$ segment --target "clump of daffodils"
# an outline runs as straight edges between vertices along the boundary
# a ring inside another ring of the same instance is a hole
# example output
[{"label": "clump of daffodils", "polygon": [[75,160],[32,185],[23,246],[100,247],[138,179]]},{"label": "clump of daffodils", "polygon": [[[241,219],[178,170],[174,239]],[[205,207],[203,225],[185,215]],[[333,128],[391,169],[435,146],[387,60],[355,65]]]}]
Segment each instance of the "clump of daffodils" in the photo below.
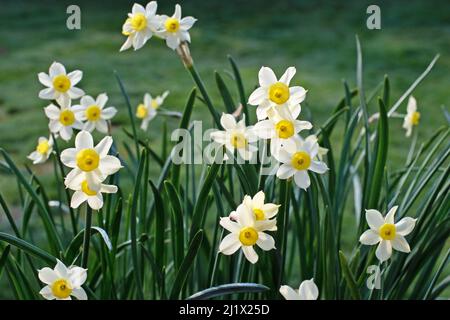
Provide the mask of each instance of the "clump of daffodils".
[{"label": "clump of daffodils", "polygon": [[180,5],[176,4],[174,12],[172,16],[162,15],[156,15],[157,5],[156,1],[152,1],[147,4],[145,8],[142,5],[135,3],[132,8],[132,12],[128,14],[128,17],[122,27],[122,34],[127,37],[125,42],[120,49],[121,52],[132,47],[136,50],[140,49],[153,35],[165,39],[167,46],[175,51],[182,43],[187,43],[191,41],[190,37],[189,30],[197,20],[190,16],[182,18],[181,9]]},{"label": "clump of daffodils", "polygon": [[359,241],[365,245],[378,245],[375,253],[380,262],[383,262],[387,260],[391,257],[393,248],[394,249],[401,252],[410,253],[410,247],[405,238],[415,228],[416,219],[408,217],[403,218],[399,222],[395,223],[394,216],[399,206],[392,207],[384,218],[380,212],[374,209],[366,210],[366,219],[370,229],[364,232],[360,237]]},{"label": "clump of daffodils", "polygon": [[142,130],[147,131],[149,122],[155,118],[157,114],[159,108],[164,102],[170,91],[165,91],[163,94],[155,97],[152,97],[149,93],[145,93],[143,103],[139,104],[136,110],[136,117],[142,120],[141,127]]},{"label": "clump of daffodils", "polygon": [[407,113],[404,119],[403,126],[403,127],[406,131],[406,135],[407,137],[411,136],[412,131],[414,126],[418,126],[420,119],[420,114],[417,110],[417,104],[416,99],[412,96],[410,96],[408,101],[407,108]]},{"label": "clump of daffodils", "polygon": [[45,137],[41,137],[38,139],[38,143],[36,147],[35,151],[34,151],[28,155],[28,159],[32,160],[33,164],[37,164],[44,163],[49,157],[53,150],[53,138],[51,135],[48,139]]},{"label": "clump of daffodils", "polygon": [[75,266],[65,267],[67,266],[58,259],[56,266],[52,269],[48,267],[38,270],[38,277],[46,286],[39,292],[46,300],[70,300],[74,297],[79,300],[87,300],[88,298],[86,293],[82,287],[87,278],[87,269]]}]

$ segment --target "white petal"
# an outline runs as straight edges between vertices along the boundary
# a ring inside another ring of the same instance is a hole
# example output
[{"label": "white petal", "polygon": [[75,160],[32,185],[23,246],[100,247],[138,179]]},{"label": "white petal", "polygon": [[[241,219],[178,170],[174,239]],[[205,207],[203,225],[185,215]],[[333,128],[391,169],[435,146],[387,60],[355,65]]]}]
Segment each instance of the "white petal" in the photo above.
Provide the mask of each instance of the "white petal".
[{"label": "white petal", "polygon": [[275,241],[272,236],[269,235],[263,232],[258,232],[258,238],[257,242],[256,242],[259,247],[264,250],[267,251],[274,249],[275,249]]},{"label": "white petal", "polygon": [[222,227],[229,231],[233,233],[238,233],[240,230],[241,229],[237,223],[233,221],[228,217],[221,217],[219,222]]},{"label": "white petal", "polygon": [[381,241],[381,239],[378,233],[378,232],[375,231],[371,229],[368,229],[370,230],[366,230],[360,237],[359,240],[362,244],[367,245],[374,245]]},{"label": "white petal", "polygon": [[[99,94],[96,100],[96,103],[102,110],[106,104],[108,100],[108,97],[106,93],[101,93],[103,94]],[[103,115],[103,112],[102,113]]]},{"label": "white petal", "polygon": [[258,260],[258,256],[256,252],[253,248],[252,246],[242,246],[242,249],[247,260],[253,264],[255,264]]},{"label": "white petal", "polygon": [[122,167],[120,162],[119,159],[113,156],[107,155],[101,159],[100,166],[100,170],[103,174],[108,175],[114,174],[115,173]]},{"label": "white petal", "polygon": [[88,197],[84,192],[80,191],[75,191],[73,195],[72,194],[71,202],[70,206],[75,209],[77,208],[84,202],[88,199]]},{"label": "white petal", "polygon": [[286,164],[283,164],[278,168],[277,173],[277,177],[280,179],[287,179],[293,176],[296,172],[294,168],[290,165]]},{"label": "white petal", "polygon": [[236,252],[241,246],[241,244],[239,240],[237,235],[233,233],[231,233],[224,237],[219,246],[219,252],[220,252],[226,255],[230,255]]},{"label": "white petal", "polygon": [[68,269],[64,263],[58,259],[57,258],[57,263],[54,269],[54,270],[59,277],[64,279],[68,279],[69,277]]},{"label": "white petal", "polygon": [[231,130],[235,129],[236,125],[236,121],[233,115],[223,113],[220,120],[221,126],[226,130]]},{"label": "white petal", "polygon": [[71,139],[73,132],[73,131],[72,127],[67,127],[63,126],[59,132],[60,135],[63,140],[68,141]]},{"label": "white petal", "polygon": [[246,206],[244,204],[240,204],[236,210],[238,222],[240,226],[254,226],[255,222],[255,216],[251,210]]},{"label": "white petal", "polygon": [[306,170],[301,170],[303,171],[297,171],[294,175],[294,180],[297,186],[305,190],[310,186],[310,179],[308,174]]},{"label": "white petal", "polygon": [[380,212],[374,209],[370,209],[366,210],[366,219],[368,224],[371,229],[377,232],[378,232],[379,228],[384,224],[384,220]]},{"label": "white petal", "polygon": [[126,40],[121,47],[119,51],[121,52],[126,50],[130,48],[132,45],[134,36],[128,36]]},{"label": "white petal", "polygon": [[408,253],[411,251],[408,243],[405,238],[401,235],[397,235],[392,241],[391,240],[392,246],[395,250],[403,252]]},{"label": "white petal", "polygon": [[91,149],[94,147],[93,143],[93,139],[91,134],[89,132],[85,131],[82,131],[78,133],[75,140],[75,146],[77,150],[87,149]]},{"label": "white petal", "polygon": [[294,67],[289,67],[282,76],[279,81],[289,86],[290,82],[294,76],[296,72],[296,68]]},{"label": "white petal", "polygon": [[79,300],[88,300],[87,294],[86,293],[83,288],[76,288],[78,289],[73,289],[71,295],[78,299]]},{"label": "white petal", "polygon": [[266,103],[266,101],[265,101],[258,106],[256,112],[258,121],[266,119],[268,117],[268,113],[271,108],[270,103]]},{"label": "white petal", "polygon": [[173,17],[179,20],[181,19],[181,6],[178,4],[176,4],[175,7],[175,11]]},{"label": "white petal", "polygon": [[54,300],[55,298],[50,287],[51,286],[45,286],[45,287],[41,289],[39,293],[47,300]]},{"label": "white petal", "polygon": [[302,121],[296,120],[294,121],[295,127],[295,133],[298,133],[303,130],[308,130],[312,129],[313,126],[312,125],[309,121]]},{"label": "white petal", "polygon": [[298,86],[294,86],[294,87],[289,88],[290,92],[289,104],[294,105],[302,103],[305,99],[307,91],[302,87]]},{"label": "white petal", "polygon": [[284,285],[280,287],[279,291],[282,296],[287,300],[300,300],[299,294],[295,290],[290,287],[286,285]]},{"label": "white petal", "polygon": [[56,62],[53,62],[49,69],[49,75],[52,79],[53,78],[58,75],[63,74],[65,75],[66,74],[66,70],[64,66],[60,63]]},{"label": "white petal", "polygon": [[72,284],[73,287],[76,288],[81,287],[85,282],[87,278],[87,269],[75,266],[71,266],[69,269],[70,275],[70,280]]},{"label": "white petal", "polygon": [[258,208],[262,208],[262,207],[264,204],[265,199],[265,195],[263,191],[260,191],[254,195],[253,200],[253,205]]},{"label": "white petal", "polygon": [[395,214],[398,208],[398,206],[395,206],[390,209],[385,218],[385,223],[394,224],[394,222]]},{"label": "white petal", "polygon": [[49,100],[54,99],[55,95],[55,91],[52,86],[52,88],[50,88],[42,89],[39,93],[39,97],[40,99],[44,99]]},{"label": "white petal", "polygon": [[50,120],[49,123],[49,128],[52,133],[57,133],[61,130],[63,126],[62,125],[59,121],[60,120]]},{"label": "white petal", "polygon": [[264,88],[260,87],[258,88],[252,92],[248,100],[248,104],[253,105],[260,105],[267,97],[267,90]]},{"label": "white petal", "polygon": [[88,107],[96,104],[96,102],[92,96],[86,95],[82,97],[80,101],[81,105],[85,106],[83,107]]},{"label": "white petal", "polygon": [[259,71],[259,83],[261,87],[267,87],[277,82],[277,79],[272,69],[267,67],[262,67]]},{"label": "white petal", "polygon": [[76,158],[77,150],[74,148],[70,148],[63,150],[60,156],[61,162],[66,166],[72,168],[76,168]]},{"label": "white petal", "polygon": [[108,132],[108,124],[106,120],[100,119],[99,120],[95,122],[95,126],[96,130],[104,134],[107,134]]},{"label": "white petal", "polygon": [[72,86],[74,86],[81,81],[83,74],[83,72],[79,70],[76,70],[71,72],[67,75],[69,78]]},{"label": "white petal", "polygon": [[395,224],[396,228],[396,233],[402,236],[405,236],[411,233],[415,226],[417,219],[415,219],[410,217],[406,217],[402,219],[397,223]]},{"label": "white petal", "polygon": [[274,137],[275,133],[274,124],[272,120],[264,120],[256,123],[254,127],[254,132],[256,135],[262,139],[270,139]]},{"label": "white petal", "polygon": [[53,85],[52,81],[48,74],[42,72],[38,74],[38,78],[40,82],[44,85],[48,87],[52,87]]},{"label": "white petal", "polygon": [[76,87],[71,87],[67,93],[71,99],[77,99],[83,96],[86,93],[83,90]]},{"label": "white petal", "polygon": [[301,300],[316,300],[318,297],[319,293],[317,285],[314,283],[313,279],[309,280],[306,280],[302,282],[299,288],[299,295]]},{"label": "white petal", "polygon": [[108,107],[102,110],[102,118],[106,120],[110,120],[111,119],[116,115],[117,111],[118,110],[114,107]]},{"label": "white petal", "polygon": [[168,35],[170,36],[167,36],[166,41],[167,46],[173,50],[175,50],[179,45],[180,41],[178,37],[172,35]]},{"label": "white petal", "polygon": [[157,2],[155,1],[151,1],[146,5],[145,9],[147,17],[155,15],[157,10]]},{"label": "white petal", "polygon": [[132,14],[140,13],[144,14],[146,13],[145,8],[141,5],[137,3],[134,3],[132,9]]},{"label": "white petal", "polygon": [[410,96],[408,102],[407,107],[407,111],[409,115],[417,110],[417,104],[416,99],[412,96]]},{"label": "white petal", "polygon": [[48,267],[46,267],[38,271],[38,276],[41,281],[46,284],[51,285],[55,281],[58,279],[58,274],[56,274],[54,270]]},{"label": "white petal", "polygon": [[74,190],[75,186],[80,186],[81,184],[85,179],[85,174],[80,169],[76,168],[74,168],[74,169],[70,171],[68,175],[65,177],[65,181],[64,182],[66,186]]},{"label": "white petal", "polygon": [[212,140],[219,144],[225,144],[227,140],[228,139],[230,138],[226,131],[219,131],[219,130],[211,133],[210,136]]},{"label": "white petal", "polygon": [[314,172],[321,174],[325,173],[328,169],[327,165],[323,162],[314,160],[312,160],[309,168],[308,169]]},{"label": "white petal", "polygon": [[50,119],[54,120],[58,120],[60,116],[60,109],[54,105],[52,104],[51,104],[43,109],[47,117]]},{"label": "white petal", "polygon": [[108,185],[102,184],[100,190],[100,192],[105,193],[117,193],[118,189],[118,187],[114,185]]},{"label": "white petal", "polygon": [[280,205],[273,204],[271,203],[267,203],[269,204],[264,204],[262,208],[263,211],[266,219],[269,219],[275,216],[278,212]]},{"label": "white petal", "polygon": [[383,240],[381,240],[376,250],[376,257],[381,261],[379,262],[383,262],[387,260],[391,257],[392,253],[392,248],[391,241]]},{"label": "white petal", "polygon": [[98,210],[102,208],[103,206],[103,197],[101,193],[96,194],[98,195],[88,197],[88,203],[90,207],[94,210]]},{"label": "white petal", "polygon": [[198,20],[193,17],[189,16],[187,16],[180,20],[180,29],[185,30],[189,30],[194,24],[194,23]]}]

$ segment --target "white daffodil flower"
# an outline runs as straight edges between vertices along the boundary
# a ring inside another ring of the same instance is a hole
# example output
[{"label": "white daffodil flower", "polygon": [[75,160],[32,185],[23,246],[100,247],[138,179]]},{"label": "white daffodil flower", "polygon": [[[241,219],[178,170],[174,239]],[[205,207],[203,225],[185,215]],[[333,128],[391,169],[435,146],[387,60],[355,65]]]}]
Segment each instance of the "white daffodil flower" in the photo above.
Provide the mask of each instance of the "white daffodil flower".
[{"label": "white daffodil flower", "polygon": [[81,81],[83,75],[82,71],[78,70],[73,71],[67,74],[65,67],[61,63],[53,62],[49,69],[49,74],[42,72],[38,74],[39,81],[48,88],[44,89],[39,92],[39,98],[49,100],[56,100],[61,105],[70,105],[70,99],[77,99],[84,95],[84,91],[74,86]]},{"label": "white daffodil flower", "polygon": [[289,87],[290,82],[296,73],[296,67],[289,67],[278,81],[272,69],[267,67],[262,67],[259,72],[259,87],[249,96],[248,104],[257,106],[257,117],[259,121],[267,118],[269,110],[275,107],[281,107],[285,106],[292,107],[299,109],[299,104],[304,101],[307,92],[302,86],[297,86]]},{"label": "white daffodil flower", "polygon": [[76,266],[72,266],[68,268],[59,260],[57,258],[57,263],[54,269],[48,267],[38,270],[38,276],[41,281],[47,285],[39,292],[46,300],[72,300],[71,295],[72,296],[79,300],[87,300],[88,298],[86,293],[82,287],[86,280],[87,276],[87,270]]},{"label": "white daffodil flower", "polygon": [[[272,203],[265,203],[265,195],[263,191],[259,191],[259,192],[255,194],[253,198],[251,196],[247,195],[244,196],[243,204],[249,208],[253,213],[255,217],[256,221],[266,221],[272,219],[278,212],[280,206]],[[230,215],[233,220],[237,220],[237,215],[234,210]],[[269,231],[276,231],[277,228],[275,224]]]},{"label": "white daffodil flower", "polygon": [[297,186],[305,190],[310,186],[310,180],[308,171],[312,171],[321,174],[325,173],[328,169],[327,165],[323,162],[315,159],[318,154],[319,146],[315,139],[306,139],[304,142],[300,143],[296,140],[296,149],[292,151],[285,149],[281,149],[278,154],[274,155],[277,160],[282,163],[277,171],[277,177],[281,179],[287,179],[293,176]]},{"label": "white daffodil flower", "polygon": [[92,135],[86,131],[80,131],[75,138],[75,148],[68,148],[61,153],[61,160],[64,165],[74,169],[65,177],[65,186],[82,185],[83,181],[87,181],[89,189],[97,191],[101,189],[100,184],[110,175],[114,174],[122,167],[118,158],[114,156],[108,155],[109,150],[112,146],[113,140],[110,136],[105,137],[94,147]]},{"label": "white daffodil flower", "polygon": [[128,14],[128,17],[122,27],[122,34],[128,37],[127,39],[120,49],[121,52],[132,47],[136,50],[140,49],[152,36],[156,32],[158,27],[160,24],[160,18],[156,15],[157,5],[156,1],[152,1],[147,4],[145,8],[142,5],[135,3],[132,8],[132,12]]},{"label": "white daffodil flower", "polygon": [[181,18],[181,6],[178,4],[176,4],[174,14],[170,17],[166,15],[160,15],[160,24],[161,22],[160,30],[158,30],[157,35],[165,39],[168,47],[174,50],[179,46],[181,42],[189,42],[191,41],[189,32],[188,31],[194,24],[198,20],[190,16]]},{"label": "white daffodil flower", "polygon": [[60,136],[63,140],[68,141],[70,140],[73,134],[73,129],[81,130],[83,127],[83,123],[76,119],[75,112],[73,108],[70,104],[70,99],[62,101],[61,107],[51,104],[44,108],[45,113],[49,120],[49,128],[51,132]]},{"label": "white daffodil flower", "polygon": [[136,117],[142,120],[141,127],[142,130],[146,131],[148,127],[149,122],[157,115],[157,110],[163,103],[165,99],[168,95],[170,91],[165,91],[163,94],[154,98],[147,92],[144,96],[144,102],[138,105],[136,112]]},{"label": "white daffodil flower", "polygon": [[257,122],[254,127],[254,131],[257,136],[262,139],[271,139],[271,154],[275,156],[279,153],[281,149],[295,150],[296,144],[296,137],[298,137],[298,133],[303,130],[308,130],[312,128],[312,124],[307,121],[302,121],[295,119],[299,116],[300,108],[297,108],[294,114],[287,110],[285,112],[280,112],[268,111],[269,119]]},{"label": "white daffodil flower", "polygon": [[246,205],[242,204],[236,209],[237,222],[233,221],[228,217],[222,217],[220,220],[220,225],[231,233],[224,237],[219,246],[219,252],[229,256],[234,253],[241,247],[246,259],[253,264],[258,261],[258,255],[253,247],[256,243],[262,250],[267,251],[271,250],[275,248],[275,242],[272,236],[271,236],[263,232],[273,229],[276,224],[276,219],[257,221],[255,215]]},{"label": "white daffodil flower", "polygon": [[35,151],[34,151],[28,155],[28,159],[32,160],[33,164],[37,164],[44,163],[49,157],[53,150],[53,139],[51,135],[48,139],[44,137],[40,137],[38,140],[38,143]]},{"label": "white daffodil flower", "polygon": [[116,193],[118,190],[117,186],[111,185],[102,184],[93,187],[94,189],[90,188],[87,180],[83,180],[81,184],[75,184],[73,180],[67,187],[75,191],[71,199],[71,207],[77,209],[83,202],[87,201],[88,205],[94,210],[98,210],[102,208],[104,203],[102,193]]},{"label": "white daffodil flower", "polygon": [[317,300],[319,293],[318,287],[317,286],[312,279],[310,280],[306,280],[301,283],[299,289],[295,290],[289,286],[285,285],[280,287],[279,291],[283,296],[287,300]]},{"label": "white daffodil flower", "polygon": [[95,129],[100,132],[106,134],[108,133],[108,123],[107,121],[112,119],[116,114],[118,110],[114,107],[105,107],[108,100],[106,93],[102,93],[95,99],[92,97],[87,95],[82,97],[79,105],[75,105],[72,107],[75,114],[76,119],[80,121],[84,122],[83,130],[91,132]]},{"label": "white daffodil flower", "polygon": [[420,120],[420,114],[417,110],[417,104],[416,99],[412,96],[410,96],[408,101],[407,108],[407,113],[404,119],[403,127],[406,131],[406,135],[407,137],[411,136],[412,131],[413,127],[418,125]]},{"label": "white daffodil flower", "polygon": [[253,131],[253,127],[246,127],[245,122],[245,116],[237,123],[233,115],[223,113],[220,120],[221,126],[226,130],[222,131],[218,130],[211,133],[210,136],[215,142],[221,145],[224,145],[229,152],[233,153],[236,149],[240,156],[243,160],[250,160],[255,152],[257,151],[257,147],[251,143],[257,142],[258,138]]},{"label": "white daffodil flower", "polygon": [[410,253],[410,248],[405,236],[411,233],[415,226],[417,219],[406,217],[402,219],[398,222],[394,224],[394,216],[399,206],[395,206],[390,209],[385,218],[384,219],[380,212],[374,209],[366,210],[366,219],[370,229],[364,232],[360,237],[359,241],[365,245],[373,245],[378,244],[376,251],[376,256],[379,260],[381,262],[388,260],[392,254],[392,249],[407,253]]}]

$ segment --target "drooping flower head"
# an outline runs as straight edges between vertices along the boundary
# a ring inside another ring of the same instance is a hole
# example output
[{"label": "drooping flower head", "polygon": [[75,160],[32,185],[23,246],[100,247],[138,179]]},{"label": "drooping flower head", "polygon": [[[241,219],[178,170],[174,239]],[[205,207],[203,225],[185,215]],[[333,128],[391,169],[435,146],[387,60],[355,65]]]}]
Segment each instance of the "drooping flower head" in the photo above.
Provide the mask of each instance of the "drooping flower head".
[{"label": "drooping flower head", "polygon": [[179,46],[181,42],[191,42],[189,31],[188,31],[194,24],[198,20],[190,16],[182,18],[181,15],[181,6],[178,4],[176,4],[174,14],[170,17],[166,15],[161,15],[160,18],[161,25],[160,29],[157,34],[161,37],[165,39],[168,47],[174,50]]},{"label": "drooping flower head", "polygon": [[33,164],[37,164],[44,163],[49,157],[53,150],[53,139],[51,135],[48,139],[45,137],[41,137],[38,139],[38,143],[36,147],[35,151],[29,154],[28,159],[32,160]]},{"label": "drooping flower head", "polygon": [[290,83],[296,72],[295,67],[289,67],[278,81],[277,78],[272,69],[267,67],[262,67],[259,72],[259,83],[260,87],[258,88],[250,95],[248,104],[257,106],[257,117],[259,121],[267,118],[269,110],[277,107],[279,108],[288,107],[300,108],[299,104],[305,99],[307,91],[302,87],[298,86],[289,87]]},{"label": "drooping flower head", "polygon": [[317,300],[319,293],[318,287],[311,278],[310,280],[306,280],[301,283],[299,289],[295,290],[289,286],[285,285],[280,287],[279,291],[283,296],[287,300]]},{"label": "drooping flower head", "polygon": [[396,212],[399,206],[395,206],[390,209],[385,218],[384,219],[380,212],[374,209],[366,210],[366,219],[370,229],[364,232],[360,237],[359,241],[365,245],[374,245],[378,244],[376,251],[376,257],[382,262],[388,260],[392,254],[392,249],[407,253],[411,251],[408,243],[404,237],[413,231],[417,219],[406,217],[395,223],[394,218]]},{"label": "drooping flower head", "polygon": [[66,187],[75,191],[71,199],[71,207],[76,209],[83,203],[87,201],[88,205],[94,210],[98,210],[102,208],[104,203],[103,197],[102,193],[116,193],[118,189],[116,185],[109,185],[101,183],[100,185],[95,185],[92,187],[89,186],[87,180],[83,180],[81,184],[76,184],[73,182]]},{"label": "drooping flower head", "polygon": [[[243,204],[249,208],[253,213],[255,217],[256,221],[266,221],[272,219],[278,212],[280,206],[272,203],[265,203],[265,195],[263,191],[259,191],[259,192],[255,194],[253,198],[251,196],[247,195],[244,196]],[[268,231],[276,231],[277,229],[276,224]],[[237,216],[230,214],[230,217],[235,220],[237,220]]]},{"label": "drooping flower head", "polygon": [[226,255],[231,255],[241,248],[247,260],[254,264],[258,261],[258,255],[252,246],[256,245],[266,252],[275,248],[275,242],[272,236],[271,236],[263,232],[273,229],[276,225],[276,219],[268,220],[256,220],[255,215],[246,205],[242,204],[237,207],[236,213],[237,221],[233,221],[228,217],[222,217],[219,224],[231,233],[224,237],[219,246],[219,251]]},{"label": "drooping flower head", "polygon": [[75,87],[81,80],[83,75],[82,71],[78,70],[73,71],[67,74],[65,67],[61,63],[53,62],[49,69],[49,74],[42,72],[38,74],[39,81],[48,88],[44,89],[39,92],[39,98],[49,100],[56,100],[61,106],[66,105],[70,105],[70,99],[77,99],[84,95],[84,91],[76,87]]},{"label": "drooping flower head", "polygon": [[70,104],[72,100],[66,100],[60,101],[60,107],[52,104],[44,108],[45,113],[49,120],[49,126],[50,132],[60,136],[63,140],[68,141],[70,140],[73,134],[73,129],[81,130],[84,127],[81,121],[77,120],[74,108]]},{"label": "drooping flower head", "polygon": [[411,136],[412,131],[414,126],[418,126],[420,119],[420,114],[417,110],[417,104],[416,99],[412,96],[410,96],[408,101],[407,108],[407,113],[404,119],[403,127],[406,131],[406,135],[407,137]]},{"label": "drooping flower head", "polygon": [[168,95],[170,91],[165,91],[163,94],[154,98],[148,93],[145,94],[143,103],[139,104],[136,111],[136,117],[142,120],[141,127],[142,130],[146,131],[148,127],[149,122],[157,115],[157,110],[163,103],[165,99]]},{"label": "drooping flower head", "polygon": [[74,105],[73,108],[74,113],[77,120],[84,122],[83,130],[91,132],[95,129],[100,132],[106,134],[108,133],[108,125],[107,121],[112,119],[115,115],[117,113],[117,109],[114,107],[105,107],[108,100],[106,93],[102,93],[95,99],[92,97],[87,95],[82,97],[79,105]]},{"label": "drooping flower head", "polygon": [[211,133],[211,138],[217,143],[225,146],[228,151],[232,153],[236,150],[243,160],[247,160],[251,159],[254,152],[257,151],[257,147],[251,144],[258,139],[254,133],[252,127],[246,127],[244,118],[237,123],[233,115],[223,113],[220,120],[221,126],[226,130],[222,131],[218,130]]},{"label": "drooping flower head", "polygon": [[120,49],[121,52],[132,47],[136,50],[140,49],[152,36],[157,30],[160,24],[159,16],[156,15],[157,5],[156,1],[152,1],[147,4],[145,8],[142,5],[135,3],[132,8],[132,12],[128,14],[128,16],[122,28],[122,34],[128,37],[127,39]]},{"label": "drooping flower head", "polygon": [[87,296],[82,286],[85,282],[87,277],[87,270],[76,266],[72,266],[68,268],[61,261],[57,259],[57,263],[54,269],[46,267],[38,271],[38,276],[41,281],[47,285],[39,292],[46,300],[71,300],[72,296],[79,300],[87,300]]}]

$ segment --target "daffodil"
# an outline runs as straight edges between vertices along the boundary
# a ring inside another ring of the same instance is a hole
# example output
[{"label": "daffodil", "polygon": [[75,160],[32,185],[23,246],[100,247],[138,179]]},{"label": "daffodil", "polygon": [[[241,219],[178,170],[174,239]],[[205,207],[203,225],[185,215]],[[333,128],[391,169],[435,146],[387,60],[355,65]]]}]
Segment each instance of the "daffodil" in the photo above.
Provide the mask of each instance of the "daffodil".
[{"label": "daffodil", "polygon": [[90,190],[101,190],[100,184],[110,175],[114,174],[122,167],[118,158],[108,154],[109,150],[112,146],[113,140],[110,136],[105,137],[94,147],[92,135],[86,131],[82,131],[77,134],[75,141],[75,148],[71,148],[64,150],[61,154],[61,160],[64,165],[70,168],[73,168],[65,178],[65,186],[82,185],[83,181],[87,181],[87,185]]},{"label": "daffodil", "polygon": [[271,236],[263,232],[273,229],[276,224],[276,220],[256,220],[255,215],[246,205],[242,204],[237,208],[236,213],[237,221],[230,220],[230,217],[222,217],[220,220],[220,225],[231,233],[224,237],[219,246],[219,251],[226,255],[231,255],[241,248],[247,260],[254,264],[258,261],[258,255],[252,246],[256,245],[266,252],[275,248],[275,242],[272,236]]},{"label": "daffodil", "polygon": [[194,24],[198,20],[190,16],[182,18],[181,15],[181,6],[178,4],[176,4],[174,14],[170,17],[166,15],[160,15],[161,23],[161,27],[157,34],[161,37],[165,39],[168,47],[174,50],[179,46],[181,42],[189,42],[191,41],[189,32],[188,31]]},{"label": "daffodil", "polygon": [[38,143],[36,147],[36,150],[31,153],[28,157],[28,159],[32,160],[33,164],[37,164],[44,163],[49,157],[53,150],[53,139],[51,135],[48,139],[44,137],[40,137],[38,140]]},{"label": "daffodil", "polygon": [[385,218],[384,219],[380,212],[374,209],[366,210],[366,219],[370,229],[364,232],[360,237],[359,241],[365,245],[374,245],[378,244],[376,251],[376,256],[379,260],[381,262],[388,260],[392,254],[392,249],[403,252],[408,253],[410,252],[410,247],[405,238],[405,236],[411,233],[415,226],[416,219],[409,217],[405,217],[395,224],[394,217],[399,206],[395,206],[390,209]]},{"label": "daffodil", "polygon": [[68,141],[72,138],[73,130],[74,129],[82,130],[83,126],[82,122],[76,119],[75,112],[73,108],[70,104],[70,100],[64,100],[60,105],[61,107],[51,104],[44,108],[45,113],[49,120],[49,128],[51,132],[60,136],[63,140]]},{"label": "daffodil", "polygon": [[87,180],[83,180],[80,184],[75,184],[73,180],[67,187],[75,191],[71,199],[71,204],[70,204],[72,208],[78,208],[82,203],[87,201],[88,205],[94,210],[98,210],[102,208],[104,203],[102,193],[116,193],[118,189],[116,185],[107,185],[102,183],[96,186],[90,187]]},{"label": "daffodil", "polygon": [[319,293],[318,287],[317,286],[312,279],[310,280],[306,280],[301,283],[299,289],[295,290],[289,286],[285,285],[280,287],[279,291],[283,296],[287,300],[317,300]]},{"label": "daffodil", "polygon": [[293,177],[297,186],[305,190],[310,186],[310,180],[308,172],[309,171],[315,172],[321,174],[325,173],[328,169],[327,165],[323,162],[315,159],[318,154],[319,146],[316,140],[310,139],[300,143],[296,142],[296,146],[295,150],[281,149],[275,156],[276,159],[282,163],[277,171],[277,177],[281,179],[287,179]]},{"label": "daffodil", "polygon": [[226,130],[222,131],[218,130],[211,133],[211,138],[217,143],[225,146],[228,151],[232,153],[236,150],[238,152],[242,159],[247,160],[251,159],[255,151],[257,151],[257,147],[251,144],[259,139],[257,137],[253,132],[253,127],[246,127],[244,118],[237,123],[233,115],[223,113],[220,120],[221,126]]},{"label": "daffodil", "polygon": [[83,130],[91,132],[95,129],[104,134],[108,133],[108,123],[107,121],[113,118],[117,112],[117,109],[114,107],[105,107],[108,100],[106,93],[102,93],[95,99],[92,97],[87,95],[82,97],[80,101],[80,105],[72,106],[77,120],[84,122]]},{"label": "daffodil", "polygon": [[61,261],[57,259],[57,263],[54,269],[46,267],[38,271],[38,276],[41,281],[47,285],[39,292],[46,300],[71,300],[72,296],[79,300],[87,300],[87,296],[82,286],[85,282],[87,277],[87,270],[76,266],[66,267]]},{"label": "daffodil", "polygon": [[417,110],[417,104],[416,99],[412,96],[410,96],[408,101],[407,108],[407,113],[404,119],[403,127],[406,131],[406,136],[408,137],[411,135],[413,127],[418,125],[420,120],[420,114]]},{"label": "daffodil", "polygon": [[277,78],[272,69],[267,67],[262,67],[259,72],[259,87],[249,96],[248,104],[257,106],[257,116],[258,120],[262,120],[268,118],[268,111],[277,107],[279,109],[288,106],[296,109],[300,108],[300,103],[304,101],[307,92],[302,86],[297,86],[289,87],[290,83],[296,72],[296,67],[289,67],[278,81]]},{"label": "daffodil", "polygon": [[136,117],[142,120],[141,127],[142,130],[146,131],[148,127],[149,122],[157,115],[157,110],[163,103],[165,99],[169,93],[169,91],[165,91],[163,94],[154,98],[148,93],[145,94],[143,103],[139,104],[136,111]]},{"label": "daffodil", "polygon": [[285,149],[294,150],[296,145],[296,137],[298,137],[298,133],[303,130],[308,130],[312,128],[312,123],[295,119],[299,116],[300,110],[301,109],[297,109],[294,114],[287,110],[282,112],[268,111],[269,119],[257,122],[254,127],[254,131],[257,136],[262,139],[270,139],[271,143],[271,151],[272,155],[276,155],[281,149]]},{"label": "daffodil", "polygon": [[[265,203],[265,195],[263,191],[259,191],[259,192],[255,194],[253,198],[249,195],[245,195],[243,202],[243,204],[249,208],[253,213],[257,221],[264,221],[272,219],[278,212],[280,206],[272,203]],[[276,224],[268,231],[276,231],[277,229]]]},{"label": "daffodil", "polygon": [[73,71],[67,74],[65,67],[61,63],[53,62],[49,69],[49,74],[42,72],[38,74],[38,78],[41,83],[48,88],[44,89],[39,92],[39,98],[49,100],[56,100],[61,105],[69,105],[71,99],[77,99],[84,95],[84,91],[74,86],[81,81],[83,75],[82,71],[78,70]]},{"label": "daffodil", "polygon": [[122,34],[128,37],[127,39],[120,49],[121,52],[132,47],[136,50],[140,49],[152,36],[157,30],[160,24],[159,16],[156,15],[157,5],[156,1],[152,1],[147,4],[145,8],[142,5],[135,3],[132,8],[132,12],[128,14],[128,16],[122,28]]}]

